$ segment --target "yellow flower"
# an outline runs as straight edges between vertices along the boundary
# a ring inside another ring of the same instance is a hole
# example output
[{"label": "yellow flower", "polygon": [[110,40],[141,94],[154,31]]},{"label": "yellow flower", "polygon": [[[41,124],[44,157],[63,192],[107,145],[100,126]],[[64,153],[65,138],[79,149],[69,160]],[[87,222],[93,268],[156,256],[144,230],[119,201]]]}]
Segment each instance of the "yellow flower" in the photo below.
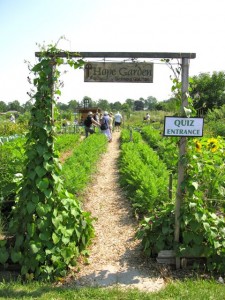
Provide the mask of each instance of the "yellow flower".
[{"label": "yellow flower", "polygon": [[197,152],[201,152],[202,145],[199,141],[195,140],[194,143],[195,141],[195,148]]},{"label": "yellow flower", "polygon": [[219,147],[219,143],[217,139],[213,138],[211,138],[207,140],[207,146],[210,151],[214,153],[215,152],[217,151]]}]

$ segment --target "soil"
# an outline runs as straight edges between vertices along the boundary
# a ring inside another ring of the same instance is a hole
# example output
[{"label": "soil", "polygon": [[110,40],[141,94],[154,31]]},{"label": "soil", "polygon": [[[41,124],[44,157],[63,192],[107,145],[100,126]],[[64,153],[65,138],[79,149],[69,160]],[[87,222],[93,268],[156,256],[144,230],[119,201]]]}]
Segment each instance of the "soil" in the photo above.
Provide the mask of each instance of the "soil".
[{"label": "soil", "polygon": [[135,238],[135,233],[137,229],[138,223],[134,216],[131,205],[124,192],[119,185],[119,176],[117,164],[120,152],[119,145],[120,132],[113,132],[113,141],[109,143],[107,152],[103,155],[99,164],[97,173],[94,176],[92,181],[85,194],[84,211],[90,211],[92,215],[96,220],[94,224],[96,236],[89,250],[90,256],[87,264],[84,263],[79,266],[80,271],[66,280],[66,284],[79,287],[86,286],[95,286],[106,287],[115,286],[132,288],[136,288],[146,291],[156,291],[164,287],[166,283],[164,279],[163,269],[158,267],[155,262],[145,258],[142,253],[141,248],[140,241]]}]

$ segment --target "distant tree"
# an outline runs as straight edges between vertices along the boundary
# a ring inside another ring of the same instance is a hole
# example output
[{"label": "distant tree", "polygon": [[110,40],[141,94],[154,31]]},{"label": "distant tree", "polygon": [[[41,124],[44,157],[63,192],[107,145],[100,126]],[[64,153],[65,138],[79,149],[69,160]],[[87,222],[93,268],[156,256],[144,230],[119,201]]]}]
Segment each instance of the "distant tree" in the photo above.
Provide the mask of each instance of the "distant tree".
[{"label": "distant tree", "polygon": [[145,108],[149,110],[155,110],[156,108],[157,103],[157,99],[154,97],[150,96],[144,101],[145,105]]},{"label": "distant tree", "polygon": [[157,103],[155,108],[158,110],[168,111],[169,112],[178,113],[180,110],[181,104],[179,99],[175,98],[170,98],[170,99],[162,101]]},{"label": "distant tree", "polygon": [[30,112],[32,107],[33,107],[32,101],[30,100],[26,101],[28,102],[24,102],[26,103],[22,105],[24,113],[25,112]]},{"label": "distant tree", "polygon": [[123,103],[121,107],[122,111],[125,112],[130,113],[131,110],[128,104],[127,103]]},{"label": "distant tree", "polygon": [[69,100],[68,107],[69,109],[74,112],[75,110],[76,112],[76,110],[79,106],[79,102],[75,100],[71,100],[70,102]]},{"label": "distant tree", "polygon": [[202,109],[205,114],[209,109],[218,108],[225,104],[225,73],[221,71],[222,72],[215,72],[211,75],[208,73],[201,73],[201,74],[197,76],[193,76],[191,80],[191,88],[190,95],[194,101],[193,105],[196,110],[201,109]]},{"label": "distant tree", "polygon": [[0,102],[0,112],[6,112],[7,110],[7,104],[5,102],[1,101]]},{"label": "distant tree", "polygon": [[17,100],[12,101],[14,102],[9,102],[7,106],[8,111],[16,111],[21,112],[23,111],[23,107],[21,106],[19,101]]},{"label": "distant tree", "polygon": [[142,98],[138,99],[140,100],[135,100],[134,103],[134,110],[137,111],[144,110],[144,99]]},{"label": "distant tree", "polygon": [[131,111],[135,110],[134,109],[134,100],[132,99],[126,99],[125,103],[129,105]]},{"label": "distant tree", "polygon": [[110,104],[111,110],[114,111],[120,111],[122,106],[122,104],[118,101],[115,102]]},{"label": "distant tree", "polygon": [[97,101],[97,105],[101,110],[106,111],[110,110],[110,106],[108,101],[104,99],[100,99]]},{"label": "distant tree", "polygon": [[57,105],[58,109],[62,111],[64,111],[68,110],[68,105],[60,102],[58,102]]}]

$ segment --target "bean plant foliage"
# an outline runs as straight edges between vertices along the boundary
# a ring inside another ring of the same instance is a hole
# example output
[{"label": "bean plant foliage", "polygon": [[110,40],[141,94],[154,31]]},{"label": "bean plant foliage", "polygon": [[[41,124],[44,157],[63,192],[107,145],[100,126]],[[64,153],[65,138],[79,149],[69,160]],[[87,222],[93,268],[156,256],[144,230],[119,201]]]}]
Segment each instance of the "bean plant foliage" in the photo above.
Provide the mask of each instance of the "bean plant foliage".
[{"label": "bean plant foliage", "polygon": [[85,62],[81,59],[72,59],[68,57],[64,59],[58,57],[57,54],[63,51],[57,49],[56,45],[50,45],[41,49],[41,55],[37,64],[30,69],[34,74],[33,84],[37,88],[32,97],[36,100],[31,112],[30,130],[27,135],[26,152],[27,159],[20,186],[17,192],[16,204],[12,212],[12,217],[9,224],[8,235],[14,239],[9,243],[7,239],[0,240],[0,264],[6,264],[12,262],[21,265],[21,274],[26,278],[31,279],[54,280],[65,275],[70,267],[75,265],[79,255],[86,252],[86,248],[90,241],[93,234],[92,218],[89,213],[82,211],[79,201],[63,187],[63,182],[60,176],[61,170],[61,166],[59,162],[57,151],[55,151],[54,143],[56,138],[54,122],[55,108],[55,98],[61,93],[58,84],[60,73],[56,68],[65,63],[76,69],[81,67]]}]

